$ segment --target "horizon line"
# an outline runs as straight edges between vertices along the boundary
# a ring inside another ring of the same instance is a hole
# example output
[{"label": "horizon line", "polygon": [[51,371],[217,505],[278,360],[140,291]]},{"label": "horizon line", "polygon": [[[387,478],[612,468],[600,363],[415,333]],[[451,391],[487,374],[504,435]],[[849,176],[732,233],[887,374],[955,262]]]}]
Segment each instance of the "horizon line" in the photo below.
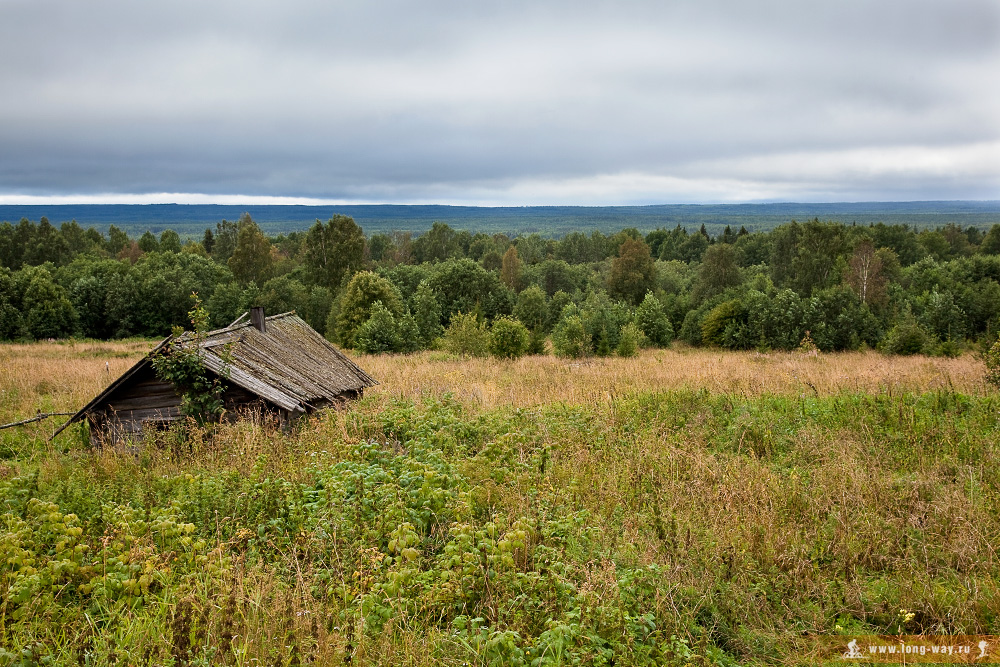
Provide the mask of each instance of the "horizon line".
[{"label": "horizon line", "polygon": [[[846,204],[897,204],[940,203],[1000,203],[1000,199],[874,199],[840,200],[804,200],[778,199],[727,201],[669,201],[634,203],[591,204],[553,203],[514,204],[482,201],[476,202],[449,202],[418,200],[402,202],[254,195],[205,195],[197,193],[154,193],[139,195],[63,195],[49,196],[27,195],[0,195],[0,206],[20,207],[73,206],[283,206],[318,207],[343,206],[432,206],[462,208],[499,208],[503,209],[556,207],[565,208],[648,208],[660,206],[758,206],[789,204],[817,205]],[[182,201],[188,197],[193,201]]]}]

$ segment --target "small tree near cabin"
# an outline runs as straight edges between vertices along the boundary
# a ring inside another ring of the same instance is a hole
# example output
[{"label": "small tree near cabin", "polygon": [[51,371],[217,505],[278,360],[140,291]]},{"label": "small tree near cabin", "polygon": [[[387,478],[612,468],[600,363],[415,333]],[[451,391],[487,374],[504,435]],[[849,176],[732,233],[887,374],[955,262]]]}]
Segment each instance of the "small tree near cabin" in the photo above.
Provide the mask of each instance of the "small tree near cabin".
[{"label": "small tree near cabin", "polygon": [[224,411],[223,395],[225,387],[220,378],[209,374],[200,355],[200,348],[209,327],[209,315],[196,293],[192,293],[195,304],[189,315],[193,330],[192,334],[178,340],[184,333],[182,328],[176,326],[173,331],[174,339],[163,349],[154,354],[151,360],[157,375],[160,379],[173,385],[181,398],[180,413],[194,419],[200,425],[216,421],[221,417]]}]

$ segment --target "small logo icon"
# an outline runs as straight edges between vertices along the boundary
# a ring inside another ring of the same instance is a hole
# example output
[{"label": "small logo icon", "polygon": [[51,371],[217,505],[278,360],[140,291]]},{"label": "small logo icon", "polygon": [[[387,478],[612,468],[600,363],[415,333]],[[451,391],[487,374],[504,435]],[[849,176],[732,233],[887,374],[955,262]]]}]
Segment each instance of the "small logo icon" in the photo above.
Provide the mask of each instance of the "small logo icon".
[{"label": "small logo icon", "polygon": [[980,654],[975,658],[978,660],[987,657],[987,649],[989,645],[987,641],[983,640],[977,644],[980,650]]},{"label": "small logo icon", "polygon": [[848,643],[847,648],[848,649],[843,655],[843,659],[859,659],[864,657],[862,652],[858,648],[856,639],[853,639]]}]

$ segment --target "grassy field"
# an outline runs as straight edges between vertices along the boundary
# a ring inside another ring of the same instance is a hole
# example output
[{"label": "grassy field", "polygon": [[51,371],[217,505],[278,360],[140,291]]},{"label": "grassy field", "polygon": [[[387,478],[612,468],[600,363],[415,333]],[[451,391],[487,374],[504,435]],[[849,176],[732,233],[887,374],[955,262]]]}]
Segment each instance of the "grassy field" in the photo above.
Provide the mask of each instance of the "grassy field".
[{"label": "grassy field", "polygon": [[[986,389],[978,359],[889,358],[875,353],[825,355],[732,353],[679,349],[643,352],[638,358],[567,361],[542,356],[511,362],[455,359],[438,353],[357,359],[381,383],[349,411],[329,412],[286,433],[258,421],[171,435],[139,451],[87,451],[75,427],[48,443],[55,420],[0,432],[0,495],[6,503],[0,553],[0,664],[476,665],[807,664],[818,662],[817,638],[882,633],[1000,633],[1000,472],[997,449],[1000,397]],[[147,342],[0,345],[0,422],[78,408],[151,347]]]}]

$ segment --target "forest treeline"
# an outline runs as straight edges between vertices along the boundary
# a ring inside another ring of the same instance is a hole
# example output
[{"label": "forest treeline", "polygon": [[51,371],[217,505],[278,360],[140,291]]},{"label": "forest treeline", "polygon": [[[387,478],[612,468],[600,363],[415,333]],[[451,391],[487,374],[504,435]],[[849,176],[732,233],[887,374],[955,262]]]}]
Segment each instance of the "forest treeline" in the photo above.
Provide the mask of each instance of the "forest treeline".
[{"label": "forest treeline", "polygon": [[183,240],[174,230],[133,238],[113,225],[107,234],[71,222],[55,227],[46,220],[0,224],[0,339],[161,337],[185,323],[196,291],[218,327],[227,325],[251,306],[262,305],[269,314],[294,310],[333,342],[365,351],[407,351],[436,346],[463,353],[508,356],[545,351],[547,339],[556,353],[566,356],[632,354],[642,345],[667,346],[676,337],[690,344],[765,350],[814,346],[823,351],[876,347],[894,353],[955,354],[973,342],[993,341],[1000,326],[1000,224],[986,231],[952,224],[919,232],[905,225],[847,225],[815,219],[756,233],[728,228],[714,238],[702,230],[658,229],[644,235],[631,227],[612,234],[574,232],[560,238],[474,233],[435,223],[427,233],[365,234],[351,217],[337,215],[304,231],[269,237],[246,214],[235,222],[223,220],[197,240]]}]

